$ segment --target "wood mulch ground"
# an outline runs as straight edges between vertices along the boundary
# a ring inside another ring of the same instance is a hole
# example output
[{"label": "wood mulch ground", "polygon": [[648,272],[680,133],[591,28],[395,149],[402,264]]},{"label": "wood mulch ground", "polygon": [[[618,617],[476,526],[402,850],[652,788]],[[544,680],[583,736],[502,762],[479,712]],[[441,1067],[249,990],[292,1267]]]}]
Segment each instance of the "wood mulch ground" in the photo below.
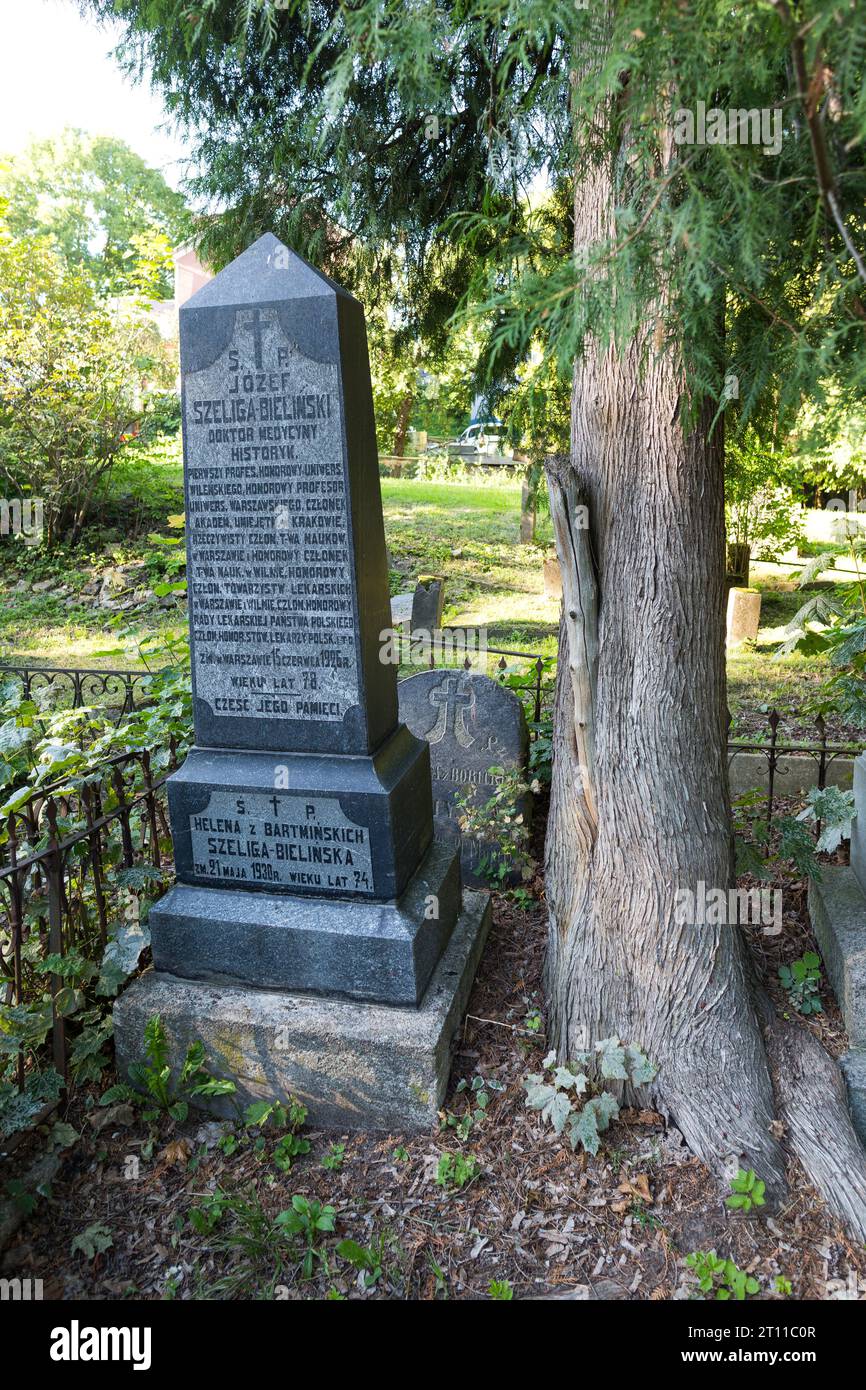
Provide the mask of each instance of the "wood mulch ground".
[{"label": "wood mulch ground", "polygon": [[[498,896],[491,935],[459,1041],[441,1130],[420,1135],[347,1135],[309,1131],[310,1150],[285,1174],[272,1161],[275,1136],[257,1148],[239,1125],[240,1147],[228,1158],[218,1145],[232,1127],[195,1117],[180,1125],[164,1120],[148,1158],[148,1128],[130,1107],[99,1108],[99,1087],[72,1100],[65,1117],[82,1137],[67,1151],[59,1174],[4,1253],[2,1276],[42,1278],[45,1298],[383,1298],[400,1299],[489,1298],[491,1281],[508,1281],[515,1297],[670,1299],[696,1295],[684,1258],[690,1251],[715,1249],[759,1280],[761,1298],[774,1298],[776,1276],[788,1278],[795,1298],[840,1298],[866,1294],[866,1259],[828,1215],[793,1163],[788,1202],[773,1217],[733,1215],[724,1205],[725,1193],[686,1148],[679,1132],[654,1111],[627,1111],[611,1128],[597,1158],[575,1153],[525,1108],[522,1080],[546,1054],[541,984],[546,927],[542,882],[536,878],[529,910]],[[787,885],[782,936],[752,931],[756,955],[780,1009],[787,1003],[775,977],[778,965],[812,946],[803,892]],[[304,1279],[300,1249],[275,1236],[273,1221],[296,1194],[334,1206],[335,1231],[320,1235],[311,1278]],[[477,1159],[479,1173],[462,1191],[446,1191],[434,1181],[441,1154],[459,1152]],[[195,1231],[189,1213],[217,1190],[242,1196],[247,1206],[228,1209],[209,1235]],[[835,1054],[846,1046],[839,1010],[825,992],[826,1011],[809,1022]],[[474,1077],[486,1082],[491,1103],[463,1139],[451,1123],[466,1115]],[[365,1278],[335,1248],[347,1237],[374,1251],[376,1269]],[[71,1253],[74,1238],[100,1224],[112,1242],[101,1254]],[[15,1169],[23,1171],[45,1141],[37,1135],[14,1154]],[[322,1167],[334,1143],[346,1146],[339,1168]]]}]

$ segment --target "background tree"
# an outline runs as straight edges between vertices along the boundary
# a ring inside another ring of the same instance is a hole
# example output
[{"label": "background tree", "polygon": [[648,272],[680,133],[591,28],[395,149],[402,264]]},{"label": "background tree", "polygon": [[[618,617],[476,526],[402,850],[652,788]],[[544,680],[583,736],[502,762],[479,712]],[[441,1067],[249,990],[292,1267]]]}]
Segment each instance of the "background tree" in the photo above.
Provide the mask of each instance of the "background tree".
[{"label": "background tree", "polygon": [[151,262],[148,291],[155,298],[170,298],[173,292],[171,256],[166,254],[168,244],[178,245],[189,235],[190,224],[183,196],[169,187],[161,173],[151,168],[125,142],[105,136],[92,137],[79,130],[67,129],[55,138],[31,141],[20,154],[0,161],[0,194],[6,201],[8,227],[14,237],[48,236],[69,265],[80,268],[100,291],[116,295],[142,290],[140,264]]},{"label": "background tree", "polygon": [[76,542],[98,487],[104,482],[128,434],[142,414],[144,384],[166,387],[171,381],[172,369],[155,326],[135,316],[120,318],[100,302],[83,270],[68,266],[45,238],[13,238],[0,221],[0,488],[6,497],[42,499],[46,545],[62,540]]},{"label": "background tree", "polygon": [[[760,411],[774,381],[779,432],[785,436],[807,398],[855,401],[866,377],[863,194],[865,11],[836,1],[625,0],[579,8],[569,0],[478,0],[468,5],[433,4],[235,4],[225,0],[189,7],[180,0],[95,0],[125,23],[128,55],[154,78],[179,116],[205,133],[197,145],[204,172],[196,186],[227,203],[208,235],[234,253],[267,226],[330,266],[399,242],[420,324],[467,292],[490,323],[489,366],[522,359],[537,340],[573,378],[571,454],[551,470],[551,504],[563,574],[564,608],[547,865],[551,1031],[565,1056],[612,1032],[634,1039],[660,1066],[652,1095],[707,1162],[754,1167],[776,1195],[786,1170],[776,1115],[828,1201],[866,1235],[866,1165],[845,1110],[838,1071],[805,1030],[780,1024],[753,985],[744,939],[737,927],[700,927],[675,919],[678,889],[730,882],[731,842],[725,754],[723,407],[726,371],[739,378],[741,424]],[[784,137],[775,155],[754,144],[677,144],[675,113],[706,106],[778,111]],[[537,178],[575,191],[558,245],[537,234],[528,190]],[[424,268],[433,245],[450,271],[432,303]],[[581,505],[590,507],[590,531],[575,525]]]}]

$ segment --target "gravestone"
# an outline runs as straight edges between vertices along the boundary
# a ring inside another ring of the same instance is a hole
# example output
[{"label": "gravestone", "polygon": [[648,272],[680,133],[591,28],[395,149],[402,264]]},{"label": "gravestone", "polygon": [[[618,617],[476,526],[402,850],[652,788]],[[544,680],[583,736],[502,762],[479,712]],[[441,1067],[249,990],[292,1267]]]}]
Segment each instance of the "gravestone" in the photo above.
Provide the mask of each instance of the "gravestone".
[{"label": "gravestone", "polygon": [[[478,869],[482,858],[497,857],[498,845],[494,840],[478,840],[462,834],[458,822],[457,799],[472,791],[474,804],[484,805],[507,773],[515,770],[524,776],[527,768],[528,730],[521,700],[510,690],[487,676],[459,670],[426,671],[398,682],[400,717],[414,734],[424,739],[430,747],[434,816],[438,834],[459,844],[464,882],[478,885],[485,881]],[[513,809],[529,818],[532,800],[528,795]],[[517,881],[520,873],[510,872],[509,881]]]},{"label": "gravestone", "polygon": [[423,631],[431,634],[441,629],[444,607],[444,583],[441,578],[430,577],[418,580],[413,596],[411,615],[411,632]]},{"label": "gravestone", "polygon": [[[486,920],[482,904],[463,911],[459,865],[452,845],[434,839],[428,748],[398,718],[395,667],[381,658],[380,635],[390,627],[388,580],[364,314],[358,302],[267,234],[180,308],[189,601],[195,745],[167,786],[178,881],[150,913],[154,965],[148,1007],[161,989],[179,1036],[198,1006],[204,1018],[274,1019],[281,1006],[265,1005],[262,990],[278,991],[289,1003],[301,992],[325,996],[316,1016],[332,1042],[349,1017],[353,1039],[339,1054],[351,1072],[361,1018],[333,1012],[337,999],[416,1009],[433,986],[456,931],[470,967]],[[374,1092],[346,1104],[348,1122],[375,1123],[382,1117]],[[297,1084],[297,1059],[290,1045],[269,1069],[285,1091]],[[130,1055],[130,1028],[141,1000],[119,1003],[120,1055]],[[304,1094],[312,1112],[335,1081],[330,1072]],[[258,1055],[263,1039],[241,1036],[232,1041],[233,1056]],[[179,1007],[176,981],[208,982],[210,993],[188,983]],[[253,990],[241,1008],[232,991]]]}]

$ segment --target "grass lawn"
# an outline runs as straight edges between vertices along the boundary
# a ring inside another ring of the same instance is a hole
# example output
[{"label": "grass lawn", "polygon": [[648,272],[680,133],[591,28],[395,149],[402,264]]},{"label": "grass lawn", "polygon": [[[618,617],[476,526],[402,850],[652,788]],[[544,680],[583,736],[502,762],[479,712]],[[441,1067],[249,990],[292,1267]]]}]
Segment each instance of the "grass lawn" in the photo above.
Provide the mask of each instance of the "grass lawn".
[{"label": "grass lawn", "polygon": [[[491,474],[466,482],[383,478],[382,489],[386,534],[390,554],[392,592],[411,589],[419,573],[445,577],[445,625],[487,627],[489,645],[555,656],[560,601],[544,594],[541,559],[553,541],[549,516],[540,515],[536,546],[519,544],[520,482]],[[152,609],[114,616],[76,602],[81,588],[98,568],[144,556],[159,558],[147,530],[164,529],[157,518],[182,510],[182,469],[176,444],[149,455],[133,455],[117,469],[110,502],[86,553],[51,559],[36,548],[25,553],[0,548],[0,661],[54,665],[103,666],[136,665],[135,640],[157,636],[177,627],[182,613]],[[729,705],[737,723],[748,714],[750,723],[774,706],[791,713],[805,705],[821,685],[825,669],[822,661],[794,656],[779,660],[774,655],[782,630],[803,601],[788,571],[776,566],[754,565],[751,583],[762,591],[762,618],[758,641],[729,653]],[[68,587],[61,595],[16,591],[15,585],[23,575],[32,581],[51,576]],[[116,654],[119,643],[127,648],[124,657]]]}]

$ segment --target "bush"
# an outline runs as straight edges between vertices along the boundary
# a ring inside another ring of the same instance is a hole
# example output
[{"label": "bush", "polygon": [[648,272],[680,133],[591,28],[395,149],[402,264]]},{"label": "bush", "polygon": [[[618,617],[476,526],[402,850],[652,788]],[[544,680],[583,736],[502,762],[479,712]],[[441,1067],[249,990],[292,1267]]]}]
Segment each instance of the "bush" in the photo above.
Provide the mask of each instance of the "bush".
[{"label": "bush", "polygon": [[80,271],[67,267],[43,238],[15,240],[0,226],[0,359],[4,363],[0,390],[0,483],[8,499],[40,498],[43,505],[44,541],[49,547],[63,537],[74,544],[86,520],[97,488],[109,473],[125,437],[131,433],[141,414],[139,395],[142,383],[169,369],[154,325],[132,317],[120,320],[98,301],[90,283]]}]

